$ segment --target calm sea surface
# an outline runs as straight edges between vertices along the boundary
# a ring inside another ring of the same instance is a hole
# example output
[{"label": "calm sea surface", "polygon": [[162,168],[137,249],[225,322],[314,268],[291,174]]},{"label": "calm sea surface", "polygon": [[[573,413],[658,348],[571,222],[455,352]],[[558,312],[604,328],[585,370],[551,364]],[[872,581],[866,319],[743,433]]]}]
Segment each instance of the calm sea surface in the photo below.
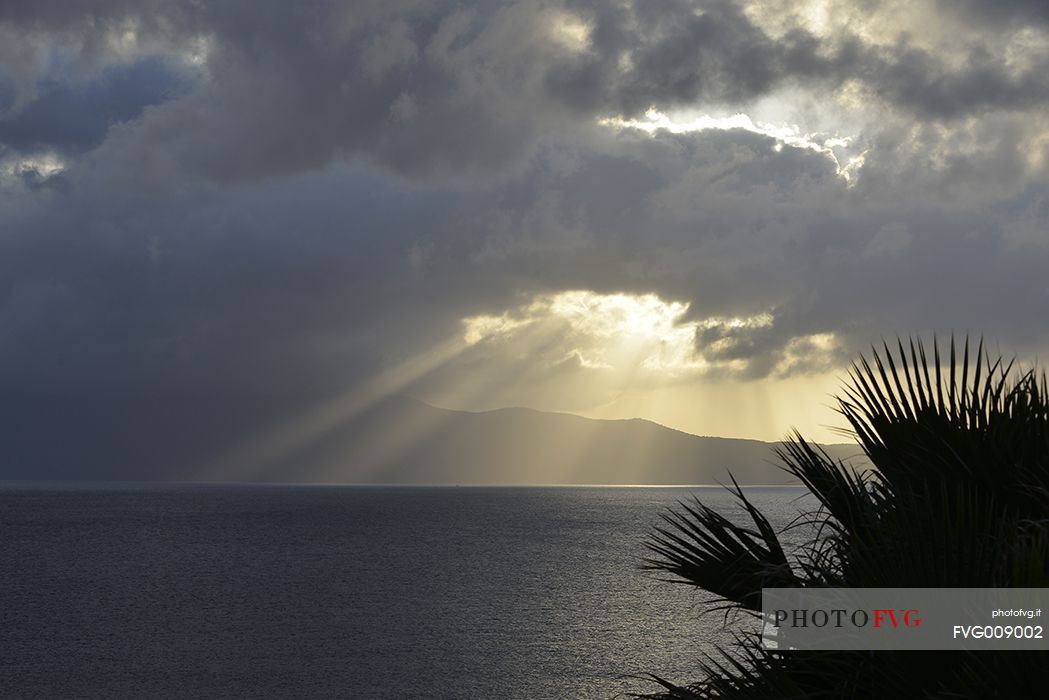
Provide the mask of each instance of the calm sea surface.
[{"label": "calm sea surface", "polygon": [[[624,675],[651,672],[679,681],[694,679],[697,658],[727,638],[721,614],[702,615],[706,598],[688,587],[666,583],[640,569],[644,539],[667,507],[693,493],[722,512],[740,514],[733,498],[720,488],[497,488],[218,486],[0,486],[0,698],[608,698],[634,690],[656,690]],[[812,500],[798,501],[801,489],[755,488],[746,491],[776,524],[784,525]]]}]

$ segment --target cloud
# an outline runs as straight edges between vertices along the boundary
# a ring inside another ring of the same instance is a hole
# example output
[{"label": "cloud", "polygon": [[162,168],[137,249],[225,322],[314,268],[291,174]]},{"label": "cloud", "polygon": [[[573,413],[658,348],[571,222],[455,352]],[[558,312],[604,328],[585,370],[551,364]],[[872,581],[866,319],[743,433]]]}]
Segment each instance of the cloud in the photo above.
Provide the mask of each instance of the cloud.
[{"label": "cloud", "polygon": [[[110,127],[139,117],[146,108],[175,98],[187,89],[187,78],[171,66],[155,58],[146,58],[127,66],[109,68],[91,80],[81,83],[69,83],[47,80],[37,83],[36,96],[0,117],[0,141],[9,148],[23,153],[41,150],[54,150],[71,154],[79,154],[100,144],[105,138]],[[11,93],[13,86],[6,95],[8,104],[14,104],[16,98]]]},{"label": "cloud", "polygon": [[[314,397],[338,393],[450,339],[470,345],[414,387],[460,386],[464,407],[499,400],[587,411],[607,401],[617,382],[586,384],[582,378],[612,373],[696,390],[823,377],[882,336],[934,331],[983,333],[1028,357],[1045,351],[1049,340],[1039,322],[1049,298],[1045,277],[1049,147],[1046,51],[1049,33],[1035,4],[1007,3],[993,22],[977,5],[925,2],[500,2],[309,3],[113,2],[6,2],[0,13],[0,385],[11,392],[148,395],[178,393]],[[590,327],[624,299],[665,309],[645,351],[623,366],[620,326]],[[569,292],[592,300],[586,314],[561,313]]]},{"label": "cloud", "polygon": [[[1045,296],[1035,252],[1017,247],[1045,213],[1027,194],[985,210],[984,204],[932,199],[921,189],[906,197],[904,183],[880,190],[863,184],[850,188],[824,154],[751,132],[711,130],[682,134],[610,134],[606,141],[576,146],[571,167],[564,167],[565,152],[552,149],[519,177],[482,188],[409,185],[353,169],[263,183],[236,191],[202,187],[176,195],[136,194],[78,181],[71,191],[41,196],[8,189],[10,233],[2,241],[8,290],[4,372],[8,380],[66,386],[107,384],[148,387],[322,387],[335,375],[349,382],[374,370],[393,347],[402,354],[459,332],[461,318],[502,315],[526,298],[574,289],[656,296],[689,304],[680,323],[701,324],[712,318],[775,317],[770,328],[697,327],[698,348],[715,359],[748,361],[736,376],[775,374],[794,339],[833,333],[845,355],[883,333],[976,328],[1029,345],[1038,342],[1028,321]],[[1008,311],[1004,311],[991,283],[1010,286]]]},{"label": "cloud", "polygon": [[27,46],[51,46],[62,59],[60,74],[73,81],[121,66],[140,73],[161,59],[198,69],[190,89],[162,89],[165,80],[128,78],[131,85],[101,99],[105,108],[65,110],[60,130],[43,126],[61,106],[92,92],[59,84],[41,94],[41,79],[56,72],[55,61],[29,50],[34,59],[5,64],[19,105],[36,104],[5,139],[32,137],[52,148],[75,136],[80,144],[95,143],[106,126],[132,121],[111,132],[97,160],[157,183],[190,176],[230,182],[313,169],[341,160],[361,158],[413,177],[485,177],[527,155],[544,134],[569,130],[608,117],[637,118],[653,107],[665,110],[700,104],[743,107],[772,94],[820,94],[832,110],[853,111],[858,101],[898,115],[952,123],[991,112],[1037,112],[1049,96],[1049,59],[1037,51],[1007,55],[1010,45],[970,30],[933,43],[912,39],[925,3],[908,13],[871,12],[869,21],[821,26],[781,10],[760,12],[761,3],[710,2],[622,3],[433,3],[365,4],[348,13],[334,3],[312,2],[308,10],[283,3],[108,3],[88,9],[12,2],[0,17],[0,27]]}]

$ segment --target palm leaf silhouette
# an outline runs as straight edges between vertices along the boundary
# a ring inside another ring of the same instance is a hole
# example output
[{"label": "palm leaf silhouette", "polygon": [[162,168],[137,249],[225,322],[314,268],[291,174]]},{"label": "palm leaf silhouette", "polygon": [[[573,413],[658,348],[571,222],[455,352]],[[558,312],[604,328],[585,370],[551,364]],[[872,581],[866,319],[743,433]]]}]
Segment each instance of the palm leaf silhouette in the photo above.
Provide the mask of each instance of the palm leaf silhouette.
[{"label": "palm leaf silhouette", "polygon": [[[795,432],[776,453],[781,462],[815,497],[819,508],[803,517],[814,533],[797,551],[787,553],[767,518],[751,504],[737,484],[732,489],[751,521],[741,526],[696,501],[667,514],[646,543],[652,554],[644,566],[717,595],[723,608],[760,611],[761,587],[792,586],[905,587],[1049,587],[1049,385],[1044,374],[1018,370],[1013,362],[989,356],[981,339],[973,352],[967,338],[960,349],[952,336],[944,354],[934,337],[930,352],[919,339],[876,348],[853,364],[837,407],[870,465],[863,470],[832,458]],[[701,662],[702,681],[681,685],[653,676],[663,689],[650,698],[836,698],[873,697],[1002,698],[1027,697],[1043,682],[1040,655],[1015,652],[780,652],[763,648],[755,635],[738,634],[734,645]]]}]

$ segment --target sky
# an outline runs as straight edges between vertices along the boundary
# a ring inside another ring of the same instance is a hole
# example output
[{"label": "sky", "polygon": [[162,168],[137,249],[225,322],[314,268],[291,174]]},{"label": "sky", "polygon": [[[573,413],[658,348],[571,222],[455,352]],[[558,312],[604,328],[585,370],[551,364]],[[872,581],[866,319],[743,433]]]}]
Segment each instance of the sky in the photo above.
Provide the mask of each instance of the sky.
[{"label": "sky", "polygon": [[1039,0],[670,1],[392,1],[6,0],[0,7],[0,393],[12,412],[41,398],[61,404],[187,400],[204,419],[239,398],[261,408],[243,435],[281,430],[313,414],[328,429],[384,394],[408,394],[444,407],[473,410],[520,406],[598,417],[643,417],[693,433],[775,440],[795,427],[814,439],[840,441],[832,399],[852,359],[884,339],[966,333],[1030,362],[1049,347],[1049,6]]}]

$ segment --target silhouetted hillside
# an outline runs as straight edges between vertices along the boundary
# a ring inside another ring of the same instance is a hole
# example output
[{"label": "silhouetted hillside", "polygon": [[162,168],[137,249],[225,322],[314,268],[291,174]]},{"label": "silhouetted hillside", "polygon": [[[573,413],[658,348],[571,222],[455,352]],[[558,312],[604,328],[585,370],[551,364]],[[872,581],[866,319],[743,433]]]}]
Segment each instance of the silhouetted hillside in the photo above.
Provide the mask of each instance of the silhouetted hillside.
[{"label": "silhouetted hillside", "polygon": [[[389,398],[346,421],[309,435],[287,452],[268,453],[265,449],[227,469],[220,458],[238,446],[262,444],[292,417],[309,415],[311,404],[237,399],[210,399],[207,412],[194,397],[150,399],[75,400],[54,398],[7,401],[0,411],[0,478],[34,480],[211,480],[306,482],[466,484],[690,484],[728,482],[729,470],[743,484],[789,484],[790,478],[775,466],[771,443],[749,440],[694,436],[644,420],[594,420],[571,415],[516,408],[476,413],[437,408],[409,398]],[[829,448],[837,458],[857,454],[858,447],[842,445]]]},{"label": "silhouetted hillside", "polygon": [[[264,479],[279,481],[354,481],[400,483],[689,484],[728,482],[729,470],[741,484],[794,484],[793,479],[774,464],[773,444],[754,440],[694,436],[644,420],[594,420],[573,415],[514,408],[475,413],[438,408],[410,399],[392,399],[322,439],[295,462],[269,472]],[[852,445],[834,445],[828,448],[834,457],[850,457],[860,452]]]}]

